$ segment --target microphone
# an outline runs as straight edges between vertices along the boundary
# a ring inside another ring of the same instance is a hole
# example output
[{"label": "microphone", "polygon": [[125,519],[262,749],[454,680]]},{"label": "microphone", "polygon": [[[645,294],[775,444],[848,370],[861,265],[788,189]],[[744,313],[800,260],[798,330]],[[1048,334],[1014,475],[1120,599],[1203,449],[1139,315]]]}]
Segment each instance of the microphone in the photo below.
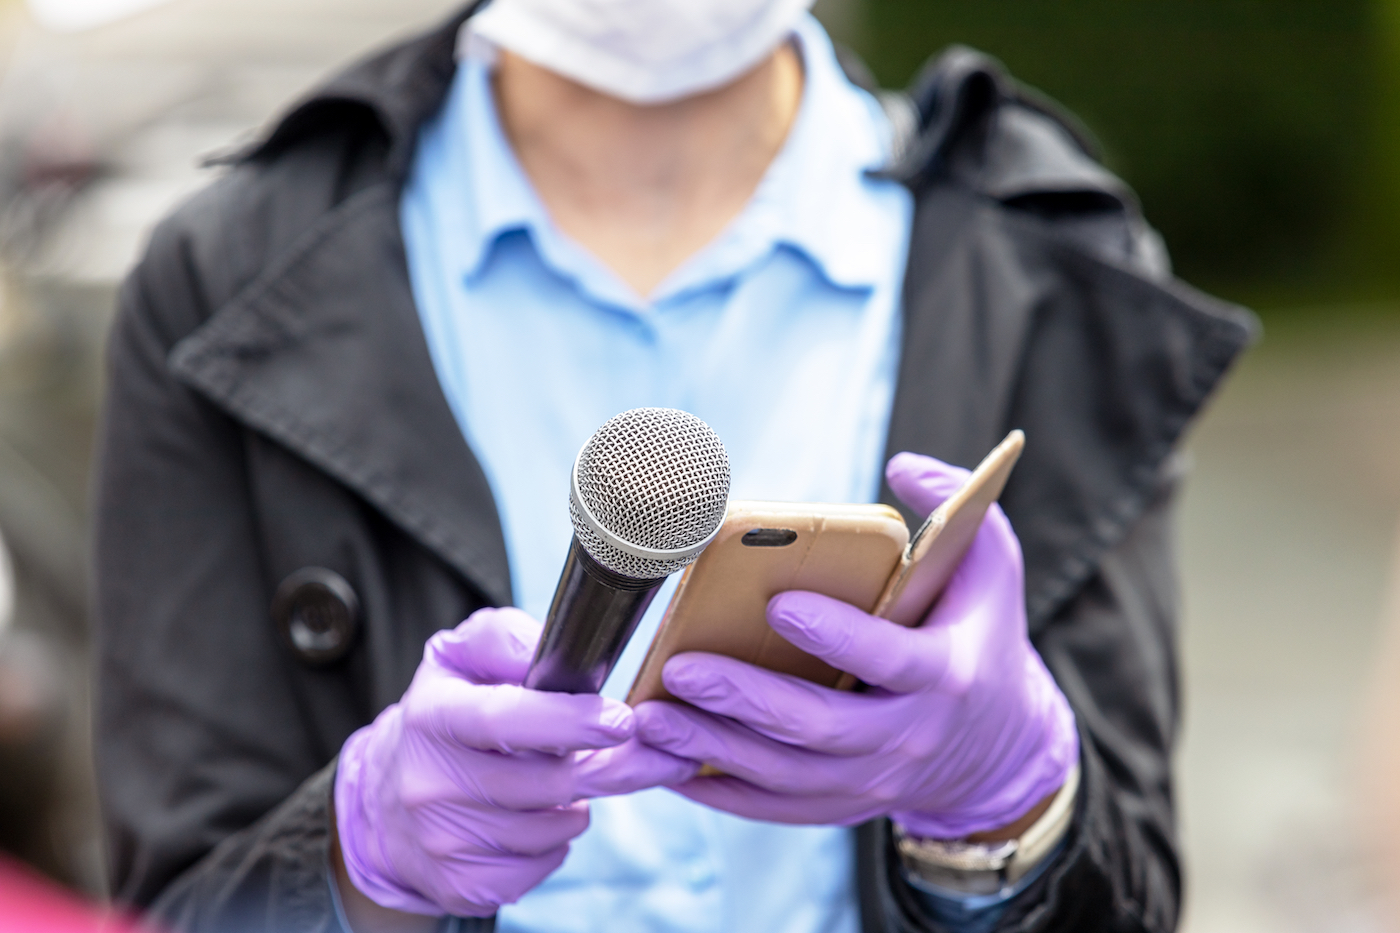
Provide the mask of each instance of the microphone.
[{"label": "microphone", "polygon": [[616,415],[599,428],[579,452],[572,470],[569,506],[574,535],[549,611],[541,641],[523,684],[530,689],[569,693],[596,693],[601,689],[660,586],[670,574],[694,562],[718,532],[727,510],[730,478],[728,455],[718,436],[704,421],[684,411],[661,408],[638,408]]}]

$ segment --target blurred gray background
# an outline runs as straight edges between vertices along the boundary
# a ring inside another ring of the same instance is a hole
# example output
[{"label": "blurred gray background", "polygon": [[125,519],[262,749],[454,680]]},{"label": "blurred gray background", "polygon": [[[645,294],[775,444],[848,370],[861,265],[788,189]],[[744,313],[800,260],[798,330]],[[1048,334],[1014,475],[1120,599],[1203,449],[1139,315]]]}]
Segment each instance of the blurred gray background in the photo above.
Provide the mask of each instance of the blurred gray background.
[{"label": "blurred gray background", "polygon": [[[1001,56],[1016,74],[1072,106],[1102,141],[1109,163],[1137,187],[1188,280],[1260,309],[1268,332],[1189,437],[1194,462],[1181,516],[1186,704],[1178,783],[1188,864],[1187,933],[1380,931],[1355,827],[1355,716],[1368,681],[1400,502],[1400,3],[1395,0],[1058,0],[983,0],[975,5],[913,0],[822,0],[817,9],[836,35],[862,52],[886,85],[903,85],[928,53],[957,40]],[[53,876],[100,896],[101,870],[87,755],[85,534],[91,437],[101,378],[100,350],[116,285],[157,218],[207,179],[198,157],[249,135],[333,66],[442,16],[455,4],[437,0],[174,0],[89,29],[36,0],[43,22],[15,0],[0,0],[0,535],[0,772],[0,800],[25,800],[23,808],[0,807],[0,847],[19,852]]]}]

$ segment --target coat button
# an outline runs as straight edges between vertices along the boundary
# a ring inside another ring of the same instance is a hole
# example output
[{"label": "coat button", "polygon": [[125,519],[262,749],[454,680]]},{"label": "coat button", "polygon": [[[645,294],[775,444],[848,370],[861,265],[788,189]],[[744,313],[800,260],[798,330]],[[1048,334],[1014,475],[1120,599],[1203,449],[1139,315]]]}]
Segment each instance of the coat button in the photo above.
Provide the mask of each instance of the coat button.
[{"label": "coat button", "polygon": [[360,619],[359,599],[350,584],[339,574],[321,567],[305,567],[287,576],[277,588],[271,604],[271,615],[284,641],[303,662],[315,666],[323,666],[339,660],[348,653],[358,632]]}]

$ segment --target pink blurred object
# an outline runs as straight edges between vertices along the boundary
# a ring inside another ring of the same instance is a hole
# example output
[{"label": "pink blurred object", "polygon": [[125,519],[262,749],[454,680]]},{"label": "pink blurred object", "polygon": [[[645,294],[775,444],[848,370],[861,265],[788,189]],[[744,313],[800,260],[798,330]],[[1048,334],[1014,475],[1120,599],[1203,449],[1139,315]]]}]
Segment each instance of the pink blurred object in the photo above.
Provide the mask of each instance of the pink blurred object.
[{"label": "pink blurred object", "polygon": [[0,853],[0,928],[7,933],[136,933],[144,928],[131,920],[85,902],[16,860]]}]

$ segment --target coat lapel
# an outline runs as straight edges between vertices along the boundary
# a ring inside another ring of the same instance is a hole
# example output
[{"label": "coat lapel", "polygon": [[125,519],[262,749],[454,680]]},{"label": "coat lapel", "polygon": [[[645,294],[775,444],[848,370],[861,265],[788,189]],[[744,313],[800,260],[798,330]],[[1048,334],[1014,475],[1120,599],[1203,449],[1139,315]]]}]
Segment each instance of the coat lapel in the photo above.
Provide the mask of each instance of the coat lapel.
[{"label": "coat lapel", "polygon": [[[1142,222],[1125,187],[1094,165],[1074,135],[1060,132],[1044,104],[1020,101],[993,62],[968,50],[956,49],[924,78],[925,88],[914,95],[924,110],[926,131],[910,166],[891,170],[914,189],[916,208],[904,289],[904,339],[886,456],[908,449],[971,468],[1013,427],[1026,431],[1027,448],[1001,500],[1024,549],[1029,622],[1034,633],[1091,577],[1105,552],[1117,544],[1163,485],[1165,465],[1189,422],[1256,331],[1250,315],[1173,281],[1151,279],[1140,269],[1095,254],[1034,207],[1099,216],[1117,210],[1125,233]],[[897,505],[887,486],[883,500]]]},{"label": "coat lapel", "polygon": [[492,602],[501,606],[512,601],[509,568],[494,501],[482,469],[469,448],[439,386],[414,305],[397,217],[398,185],[386,181],[364,189],[322,217],[272,274],[232,299],[196,331],[176,345],[169,360],[175,374],[243,422],[287,447],[358,493],[465,576]]},{"label": "coat lapel", "polygon": [[1028,286],[1004,244],[987,235],[987,207],[976,199],[946,186],[923,194],[916,209],[904,289],[904,326],[896,394],[889,427],[889,453],[910,450],[929,454],[954,464],[974,466],[1005,433],[1010,398],[1027,326]]},{"label": "coat lapel", "polygon": [[948,190],[927,194],[920,205],[911,255],[922,257],[906,278],[903,354],[890,426],[887,455],[908,449],[971,468],[1013,427],[1025,430],[1028,446],[1001,500],[1021,542],[1026,562],[1027,605],[1032,631],[1037,630],[1092,575],[1104,553],[1118,543],[1163,484],[1165,465],[1188,424],[1253,334],[1249,321],[1239,311],[1175,283],[1156,283],[1057,240],[1046,231],[999,216],[972,194]]}]

